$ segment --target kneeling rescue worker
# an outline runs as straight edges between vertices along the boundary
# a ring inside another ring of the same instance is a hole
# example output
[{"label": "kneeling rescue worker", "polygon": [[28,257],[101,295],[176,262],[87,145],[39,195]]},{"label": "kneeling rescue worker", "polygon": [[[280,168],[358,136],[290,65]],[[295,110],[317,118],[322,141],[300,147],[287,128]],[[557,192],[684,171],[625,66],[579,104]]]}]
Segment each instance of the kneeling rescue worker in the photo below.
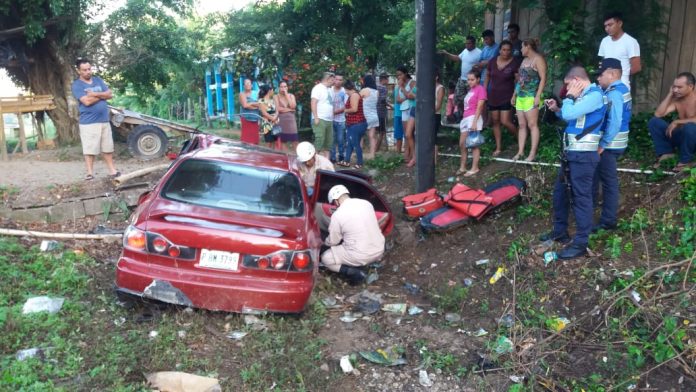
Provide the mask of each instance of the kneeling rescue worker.
[{"label": "kneeling rescue worker", "polygon": [[348,189],[342,185],[336,185],[328,192],[328,202],[338,207],[331,217],[328,236],[325,241],[325,245],[329,247],[321,256],[321,262],[328,269],[339,274],[348,280],[350,284],[359,284],[365,280],[366,274],[360,267],[368,265],[380,259],[383,255],[385,247],[385,239],[380,229],[372,204],[365,200],[350,197]]},{"label": "kneeling rescue worker", "polygon": [[553,240],[565,244],[570,242],[568,231],[568,218],[570,206],[573,208],[576,224],[576,232],[572,243],[558,253],[558,259],[571,259],[587,254],[588,238],[593,226],[593,180],[600,158],[598,151],[605,114],[604,96],[601,88],[591,82],[585,69],[579,65],[570,69],[564,80],[568,85],[568,93],[563,102],[562,109],[558,107],[555,100],[547,100],[546,104],[550,110],[567,122],[563,137],[563,159],[553,191],[553,230],[541,236],[540,241]]}]

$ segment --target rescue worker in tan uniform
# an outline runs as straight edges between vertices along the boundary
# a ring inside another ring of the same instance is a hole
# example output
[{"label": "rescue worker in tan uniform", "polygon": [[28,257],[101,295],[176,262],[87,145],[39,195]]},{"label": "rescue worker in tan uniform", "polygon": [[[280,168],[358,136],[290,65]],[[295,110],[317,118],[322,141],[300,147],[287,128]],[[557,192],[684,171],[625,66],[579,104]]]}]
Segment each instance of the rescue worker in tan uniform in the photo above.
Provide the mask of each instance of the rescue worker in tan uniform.
[{"label": "rescue worker in tan uniform", "polygon": [[329,234],[325,241],[325,245],[331,247],[321,255],[321,262],[328,269],[339,274],[348,280],[350,284],[360,284],[367,278],[365,272],[359,268],[370,264],[378,260],[383,256],[385,247],[385,239],[380,229],[372,204],[365,200],[350,197],[348,189],[342,185],[336,185],[328,192],[328,202],[337,206],[336,211],[332,214],[329,229]]},{"label": "rescue worker in tan uniform", "polygon": [[329,159],[321,155],[316,154],[316,148],[309,142],[303,142],[298,144],[296,149],[297,157],[297,169],[306,187],[309,196],[313,195],[313,188],[315,184],[316,174],[317,169],[332,171],[335,171],[334,167]]}]

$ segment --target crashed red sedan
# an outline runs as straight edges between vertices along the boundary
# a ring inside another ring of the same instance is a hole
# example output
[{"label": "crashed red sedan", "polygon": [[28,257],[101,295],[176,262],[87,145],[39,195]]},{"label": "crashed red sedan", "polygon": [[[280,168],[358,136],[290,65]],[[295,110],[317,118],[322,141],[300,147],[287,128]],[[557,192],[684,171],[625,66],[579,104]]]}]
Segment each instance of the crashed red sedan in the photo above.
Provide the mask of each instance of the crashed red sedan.
[{"label": "crashed red sedan", "polygon": [[187,153],[175,161],[153,190],[142,195],[124,234],[122,253],[117,263],[116,286],[120,292],[180,305],[233,312],[264,312],[297,313],[304,310],[313,288],[318,271],[319,253],[322,242],[321,222],[326,222],[332,211],[326,203],[328,190],[335,184],[348,186],[352,196],[366,199],[373,204],[383,232],[388,235],[393,226],[393,217],[383,197],[364,179],[347,173],[319,171],[312,196],[308,195],[295,168],[294,157],[262,148],[217,138],[194,140]]}]

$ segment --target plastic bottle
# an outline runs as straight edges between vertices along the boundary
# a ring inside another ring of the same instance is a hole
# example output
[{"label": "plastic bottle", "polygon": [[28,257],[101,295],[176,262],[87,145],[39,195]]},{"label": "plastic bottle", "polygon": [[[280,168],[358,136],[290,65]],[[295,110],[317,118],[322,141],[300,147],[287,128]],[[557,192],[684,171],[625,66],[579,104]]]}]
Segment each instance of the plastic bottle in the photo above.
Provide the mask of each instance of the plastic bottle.
[{"label": "plastic bottle", "polygon": [[503,275],[506,271],[507,270],[503,267],[498,267],[498,268],[494,274],[489,280],[490,285],[491,284],[495,284]]}]

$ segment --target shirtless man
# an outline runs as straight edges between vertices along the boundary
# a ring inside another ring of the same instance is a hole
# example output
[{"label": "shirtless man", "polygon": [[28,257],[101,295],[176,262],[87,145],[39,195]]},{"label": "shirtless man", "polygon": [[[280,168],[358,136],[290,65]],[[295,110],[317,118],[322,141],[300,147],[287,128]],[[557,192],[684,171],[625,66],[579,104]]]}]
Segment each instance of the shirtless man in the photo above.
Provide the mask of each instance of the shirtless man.
[{"label": "shirtless man", "polygon": [[[696,152],[696,94],[695,90],[696,78],[691,72],[681,72],[675,79],[669,93],[656,109],[654,118],[649,121],[648,126],[654,145],[656,154],[658,158],[657,168],[661,162],[674,156],[674,148],[678,149],[679,159],[678,163],[673,170],[679,172],[694,165],[694,156]],[[674,120],[669,124],[661,118],[675,111],[678,113],[678,120]]]}]

